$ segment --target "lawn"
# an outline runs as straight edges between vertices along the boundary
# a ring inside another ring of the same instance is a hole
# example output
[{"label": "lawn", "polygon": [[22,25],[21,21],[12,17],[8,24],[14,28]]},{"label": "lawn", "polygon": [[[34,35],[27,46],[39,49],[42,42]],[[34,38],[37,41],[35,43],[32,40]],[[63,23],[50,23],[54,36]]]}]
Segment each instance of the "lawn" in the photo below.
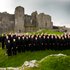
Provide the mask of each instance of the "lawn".
[{"label": "lawn", "polygon": [[31,52],[29,51],[24,53],[20,53],[14,56],[9,56],[5,55],[5,50],[2,50],[0,47],[0,67],[9,67],[7,66],[12,67],[10,66],[15,67],[21,66],[24,62],[28,60],[28,61],[31,60],[40,60],[46,56],[53,54],[57,54],[62,53],[67,55],[70,56],[70,50],[56,51],[52,50],[54,51],[50,50],[41,51]]}]

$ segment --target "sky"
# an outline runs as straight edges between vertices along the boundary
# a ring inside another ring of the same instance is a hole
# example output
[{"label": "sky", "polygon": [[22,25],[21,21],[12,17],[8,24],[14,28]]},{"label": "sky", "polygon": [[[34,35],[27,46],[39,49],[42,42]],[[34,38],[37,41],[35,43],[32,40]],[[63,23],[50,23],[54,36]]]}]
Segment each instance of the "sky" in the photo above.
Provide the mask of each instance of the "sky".
[{"label": "sky", "polygon": [[25,14],[29,14],[29,16],[32,12],[37,11],[38,13],[42,13],[49,14],[50,15],[52,19],[53,25],[59,26],[63,26],[70,27],[70,0],[0,0],[0,12],[6,12],[6,11],[11,14],[14,14],[15,9],[17,6],[21,6],[25,8]]}]

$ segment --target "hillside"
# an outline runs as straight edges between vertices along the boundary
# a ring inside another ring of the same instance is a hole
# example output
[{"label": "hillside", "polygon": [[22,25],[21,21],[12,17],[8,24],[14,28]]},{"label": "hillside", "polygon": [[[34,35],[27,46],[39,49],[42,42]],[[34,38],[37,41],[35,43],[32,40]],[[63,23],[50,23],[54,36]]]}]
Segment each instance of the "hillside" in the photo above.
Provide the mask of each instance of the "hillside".
[{"label": "hillside", "polygon": [[62,32],[58,32],[54,30],[48,29],[41,29],[36,32],[26,32],[29,34],[43,34],[41,33],[46,34],[51,34],[60,35],[64,33]]}]

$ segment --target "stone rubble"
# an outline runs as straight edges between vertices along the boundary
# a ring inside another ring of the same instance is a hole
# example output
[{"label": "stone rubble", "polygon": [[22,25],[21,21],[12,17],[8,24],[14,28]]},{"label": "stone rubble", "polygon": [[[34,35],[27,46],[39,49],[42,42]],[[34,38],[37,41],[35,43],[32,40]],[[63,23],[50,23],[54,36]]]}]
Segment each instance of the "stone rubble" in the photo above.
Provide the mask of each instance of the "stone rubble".
[{"label": "stone rubble", "polygon": [[25,67],[38,67],[37,60],[34,60],[30,61],[25,61],[23,65]]},{"label": "stone rubble", "polygon": [[23,65],[20,67],[10,67],[4,68],[0,68],[0,70],[24,70],[24,67],[38,67],[37,60],[33,60],[29,61],[25,61]]}]

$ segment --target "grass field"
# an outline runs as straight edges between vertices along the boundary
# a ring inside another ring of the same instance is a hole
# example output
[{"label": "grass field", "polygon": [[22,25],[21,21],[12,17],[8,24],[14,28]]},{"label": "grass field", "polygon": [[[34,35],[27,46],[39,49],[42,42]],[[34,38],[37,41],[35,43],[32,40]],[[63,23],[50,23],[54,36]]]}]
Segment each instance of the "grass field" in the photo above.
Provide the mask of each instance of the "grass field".
[{"label": "grass field", "polygon": [[58,51],[56,51],[52,50],[54,51],[50,50],[41,51],[31,52],[27,52],[18,54],[14,56],[9,56],[9,58],[6,54],[5,56],[5,50],[2,50],[0,47],[0,67],[8,67],[6,66],[12,67],[10,66],[15,67],[17,67],[22,65],[25,61],[30,60],[35,60],[33,59],[38,60],[40,60],[46,56],[53,54],[55,54],[62,53],[67,55],[70,56],[70,50]]}]

